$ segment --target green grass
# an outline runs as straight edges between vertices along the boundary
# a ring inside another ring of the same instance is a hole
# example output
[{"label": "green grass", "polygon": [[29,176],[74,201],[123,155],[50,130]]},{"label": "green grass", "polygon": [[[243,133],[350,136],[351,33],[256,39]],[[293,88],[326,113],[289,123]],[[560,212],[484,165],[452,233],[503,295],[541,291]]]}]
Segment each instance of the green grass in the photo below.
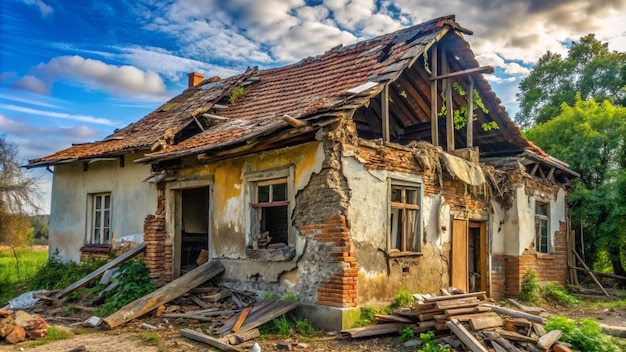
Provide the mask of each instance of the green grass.
[{"label": "green grass", "polygon": [[72,333],[68,332],[69,331],[62,330],[54,326],[47,329],[46,336],[39,340],[34,341],[25,343],[25,347],[30,347],[41,346],[49,343],[54,341],[72,338],[73,337]]},{"label": "green grass", "polygon": [[138,334],[137,333],[136,338],[140,339],[144,344],[149,345],[158,345],[160,341],[160,337],[157,333],[153,332],[142,332]]},{"label": "green grass", "polygon": [[11,250],[4,250],[0,251],[0,307],[5,305],[11,299],[16,297],[20,294],[27,291],[27,287],[24,283],[29,280],[45,265],[48,258],[48,251],[35,251],[29,248],[25,249],[19,249],[17,252],[18,262],[18,266],[16,266],[16,260]]}]

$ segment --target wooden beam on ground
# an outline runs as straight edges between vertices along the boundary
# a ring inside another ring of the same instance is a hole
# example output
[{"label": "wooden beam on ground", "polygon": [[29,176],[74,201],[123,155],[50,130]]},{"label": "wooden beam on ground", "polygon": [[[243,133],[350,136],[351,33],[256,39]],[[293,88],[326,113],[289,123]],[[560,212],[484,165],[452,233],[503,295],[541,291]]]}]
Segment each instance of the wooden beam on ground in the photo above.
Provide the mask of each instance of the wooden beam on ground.
[{"label": "wooden beam on ground", "polygon": [[242,352],[242,350],[238,348],[234,347],[223,341],[202,333],[200,333],[190,329],[183,329],[179,331],[181,335],[192,340],[202,342],[218,349],[222,351],[231,352]]},{"label": "wooden beam on ground", "polygon": [[446,324],[455,335],[473,352],[488,352],[488,350],[456,319],[452,319],[451,321],[446,322]]},{"label": "wooden beam on ground", "polygon": [[186,274],[147,295],[136,300],[123,307],[118,311],[103,319],[104,322],[108,328],[113,328],[139,317],[176,298],[205,282],[222,273],[225,269],[223,265],[217,260],[213,260],[200,266]]},{"label": "wooden beam on ground", "polygon": [[506,330],[500,328],[496,328],[495,332],[502,336],[502,337],[510,340],[535,343],[539,340],[535,337],[530,337],[514,332]]},{"label": "wooden beam on ground", "polygon": [[606,296],[610,297],[610,294],[606,291],[602,285],[596,277],[591,270],[586,264],[584,261],[578,254],[574,249],[573,252],[577,258],[583,266],[587,271],[590,276],[593,280],[603,292]]},{"label": "wooden beam on ground", "polygon": [[446,79],[459,76],[476,73],[483,73],[494,74],[494,66],[483,66],[481,67],[472,68],[448,73],[443,73],[442,75],[430,77],[429,80],[434,81]]},{"label": "wooden beam on ground", "polygon": [[543,324],[546,324],[546,319],[542,317],[535,315],[526,313],[489,304],[481,304],[480,307],[490,307],[495,312],[507,315],[518,318],[524,318],[532,322]]},{"label": "wooden beam on ground", "polygon": [[64,297],[78,289],[86,285],[104,273],[105,271],[120,265],[129,260],[133,258],[140,253],[144,251],[146,247],[145,243],[141,243],[136,246],[118,257],[107,263],[102,266],[80,280],[72,284],[66,288],[58,292],[54,296],[54,298],[59,299]]},{"label": "wooden beam on ground", "polygon": [[232,345],[237,345],[247,341],[251,340],[260,336],[260,330],[258,329],[254,329],[247,331],[244,333],[235,333],[227,335],[225,337],[229,342]]},{"label": "wooden beam on ground", "polygon": [[463,294],[459,294],[448,296],[442,296],[428,297],[424,299],[424,302],[428,303],[442,301],[446,301],[456,299],[464,298],[479,297],[486,294],[486,291],[481,291],[479,292],[467,293]]},{"label": "wooden beam on ground", "polygon": [[549,350],[552,346],[552,345],[556,343],[562,335],[563,333],[559,330],[553,330],[540,337],[537,342],[537,346],[544,351],[545,351]]},{"label": "wooden beam on ground", "polygon": [[246,319],[252,308],[251,306],[244,308],[243,310],[240,314],[235,323],[232,329],[233,334],[238,332],[238,331],[241,327]]},{"label": "wooden beam on ground", "polygon": [[386,324],[380,324],[367,326],[358,328],[354,328],[340,331],[349,335],[353,338],[357,338],[382,335],[394,333],[397,334],[401,330],[411,324],[403,323],[390,323]]}]

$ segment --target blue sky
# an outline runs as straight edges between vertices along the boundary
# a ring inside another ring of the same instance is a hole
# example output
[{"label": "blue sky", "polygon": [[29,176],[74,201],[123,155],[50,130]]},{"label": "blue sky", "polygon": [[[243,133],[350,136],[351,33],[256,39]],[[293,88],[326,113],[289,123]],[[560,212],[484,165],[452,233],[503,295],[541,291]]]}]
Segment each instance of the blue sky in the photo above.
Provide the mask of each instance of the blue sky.
[{"label": "blue sky", "polygon": [[[102,139],[114,130],[139,119],[186,88],[186,74],[195,70],[209,76],[227,77],[255,65],[265,68],[291,63],[305,57],[319,54],[341,43],[347,44],[422,22],[438,16],[454,14],[461,25],[474,31],[474,36],[466,36],[481,65],[496,66],[495,74],[487,77],[511,116],[518,110],[515,95],[519,83],[545,50],[566,54],[566,44],[592,32],[614,50],[626,51],[626,0],[527,0],[523,1],[411,0],[258,0],[135,0],[131,1],[117,0],[0,0],[0,131],[14,143],[25,160],[50,154],[73,144]],[[34,171],[42,177],[42,207],[47,212],[51,176],[44,171]]]}]

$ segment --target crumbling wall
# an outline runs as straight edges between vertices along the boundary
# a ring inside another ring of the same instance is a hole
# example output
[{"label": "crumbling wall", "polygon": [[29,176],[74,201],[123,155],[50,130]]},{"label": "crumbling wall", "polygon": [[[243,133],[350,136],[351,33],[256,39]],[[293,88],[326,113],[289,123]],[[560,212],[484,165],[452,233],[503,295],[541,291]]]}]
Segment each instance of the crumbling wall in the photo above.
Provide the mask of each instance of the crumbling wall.
[{"label": "crumbling wall", "polygon": [[144,221],[144,242],[146,246],[143,259],[150,272],[150,276],[157,285],[161,286],[172,280],[173,254],[173,244],[171,240],[167,235],[165,224],[165,183],[160,183],[157,187],[158,191],[157,204],[157,210],[155,214],[147,215]]}]

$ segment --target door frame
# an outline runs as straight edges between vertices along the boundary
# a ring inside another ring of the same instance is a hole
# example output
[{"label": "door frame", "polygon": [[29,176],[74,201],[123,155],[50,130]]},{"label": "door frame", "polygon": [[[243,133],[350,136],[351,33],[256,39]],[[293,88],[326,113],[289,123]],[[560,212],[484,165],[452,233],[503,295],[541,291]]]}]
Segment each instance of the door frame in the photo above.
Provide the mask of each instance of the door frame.
[{"label": "door frame", "polygon": [[480,237],[479,242],[479,271],[481,274],[478,284],[479,290],[489,292],[490,273],[489,268],[489,245],[487,229],[487,220],[481,219],[458,219],[452,218],[452,227],[450,249],[450,285],[468,291],[469,289],[469,240],[470,228],[478,228]]},{"label": "door frame", "polygon": [[166,216],[166,226],[167,238],[172,247],[172,275],[173,279],[180,277],[181,269],[180,265],[181,257],[182,233],[182,190],[186,189],[207,187],[209,188],[208,195],[208,217],[207,240],[209,251],[209,259],[212,255],[211,240],[211,229],[213,221],[213,198],[214,187],[213,176],[208,178],[180,181],[173,181],[166,184],[165,196]]}]

